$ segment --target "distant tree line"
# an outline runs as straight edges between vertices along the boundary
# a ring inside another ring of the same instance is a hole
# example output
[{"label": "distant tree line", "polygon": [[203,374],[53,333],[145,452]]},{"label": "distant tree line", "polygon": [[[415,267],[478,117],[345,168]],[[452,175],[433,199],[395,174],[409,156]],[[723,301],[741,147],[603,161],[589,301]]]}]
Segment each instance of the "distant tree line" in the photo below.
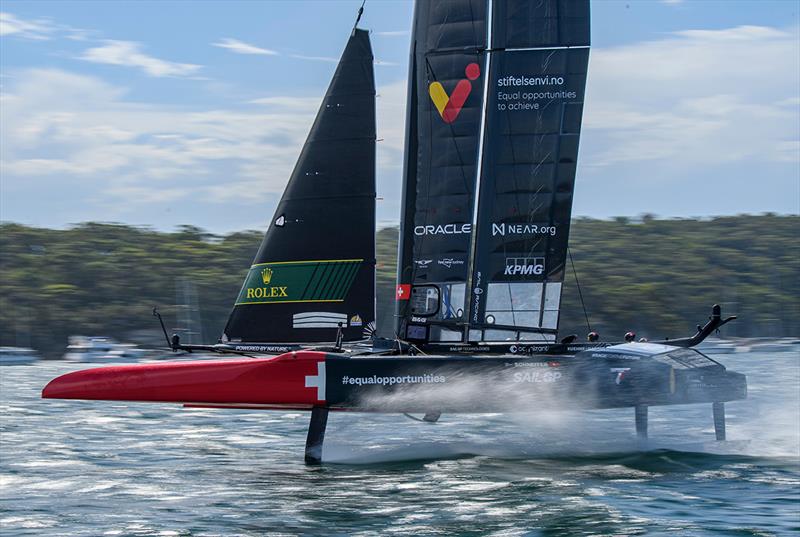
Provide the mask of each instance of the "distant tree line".
[{"label": "distant tree line", "polygon": [[[577,273],[590,326],[606,340],[618,340],[628,329],[649,338],[686,335],[707,318],[712,303],[721,303],[724,314],[736,314],[741,319],[722,329],[728,336],[779,336],[800,334],[800,217],[768,214],[695,219],[619,218],[611,220],[580,218],[572,222],[570,245],[574,267],[568,262],[560,325],[561,334],[577,333],[582,337],[588,330],[575,279]],[[0,344],[31,346],[53,357],[62,354],[69,335],[107,335],[120,339],[160,345],[163,338],[150,311],[158,303],[171,331],[177,327],[176,285],[189,281],[200,303],[200,322],[209,342],[217,340],[262,237],[261,231],[247,231],[218,236],[188,225],[170,233],[119,224],[84,223],[65,230],[40,229],[6,222],[0,228]],[[397,228],[380,229],[377,239],[378,324],[381,335],[392,336],[393,320]]]}]

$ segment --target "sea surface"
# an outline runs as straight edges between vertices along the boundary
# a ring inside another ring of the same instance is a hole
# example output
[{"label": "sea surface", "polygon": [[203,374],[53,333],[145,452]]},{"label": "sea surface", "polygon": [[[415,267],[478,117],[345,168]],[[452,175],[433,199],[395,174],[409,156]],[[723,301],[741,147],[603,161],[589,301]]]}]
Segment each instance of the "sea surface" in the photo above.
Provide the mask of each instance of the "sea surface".
[{"label": "sea surface", "polygon": [[63,536],[368,535],[620,535],[763,536],[800,534],[800,353],[783,352],[769,355],[746,353],[714,356],[731,369],[748,374],[749,400],[727,404],[729,442],[715,443],[710,405],[650,408],[650,441],[644,446],[635,441],[632,409],[572,413],[536,411],[500,415],[444,415],[438,424],[421,423],[399,415],[331,414],[321,467],[306,467],[302,461],[308,413],[295,412],[184,409],[176,405],[42,400],[39,391],[54,376],[90,365],[50,362],[0,368],[0,535]]}]

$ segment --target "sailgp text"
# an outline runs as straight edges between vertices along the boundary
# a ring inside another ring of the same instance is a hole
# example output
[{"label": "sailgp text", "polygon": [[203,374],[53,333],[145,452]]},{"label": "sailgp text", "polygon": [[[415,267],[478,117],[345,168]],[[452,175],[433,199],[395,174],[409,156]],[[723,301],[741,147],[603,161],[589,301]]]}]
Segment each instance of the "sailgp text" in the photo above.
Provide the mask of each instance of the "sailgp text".
[{"label": "sailgp text", "polygon": [[557,372],[534,370],[535,371],[518,372],[513,374],[513,382],[518,383],[553,383],[558,381],[562,377],[562,373]]}]

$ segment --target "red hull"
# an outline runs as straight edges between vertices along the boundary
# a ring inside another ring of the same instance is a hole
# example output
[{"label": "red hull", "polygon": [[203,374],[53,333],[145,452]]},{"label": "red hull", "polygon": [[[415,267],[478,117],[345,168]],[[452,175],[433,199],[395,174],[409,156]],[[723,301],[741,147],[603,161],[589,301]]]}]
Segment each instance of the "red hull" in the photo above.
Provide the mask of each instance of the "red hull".
[{"label": "red hull", "polygon": [[300,351],[268,358],[124,365],[104,367],[73,372],[54,379],[43,390],[42,397],[68,399],[138,401],[184,403],[199,406],[248,406],[273,405],[280,408],[308,409],[315,405],[325,404],[324,391],[317,387],[321,371],[324,382],[325,352]]}]

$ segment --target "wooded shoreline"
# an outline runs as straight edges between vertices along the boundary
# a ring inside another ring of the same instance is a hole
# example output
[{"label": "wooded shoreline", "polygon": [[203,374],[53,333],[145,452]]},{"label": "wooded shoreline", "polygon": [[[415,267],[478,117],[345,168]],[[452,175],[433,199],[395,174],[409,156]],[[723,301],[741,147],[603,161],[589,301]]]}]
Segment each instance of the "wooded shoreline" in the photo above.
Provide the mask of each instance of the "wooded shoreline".
[{"label": "wooded shoreline", "polygon": [[[198,298],[203,330],[209,343],[219,336],[264,232],[246,231],[220,236],[186,225],[171,233],[120,224],[84,223],[63,231],[3,222],[0,227],[0,344],[31,346],[53,358],[63,353],[69,334],[106,335],[125,341],[159,344],[163,338],[151,311],[158,304],[170,329],[176,325],[176,284],[189,280]],[[730,216],[705,219],[661,219],[647,215],[637,219],[619,218],[611,220],[580,218],[572,221],[570,246],[591,327],[606,340],[619,340],[628,329],[648,338],[685,336],[706,319],[713,303],[721,303],[724,315],[738,315],[740,319],[723,329],[728,336],[798,336],[800,328],[800,217],[767,214]],[[392,337],[397,235],[397,228],[383,228],[377,234],[378,329],[383,336]],[[585,335],[588,331],[572,268],[568,264],[559,333]]]}]

